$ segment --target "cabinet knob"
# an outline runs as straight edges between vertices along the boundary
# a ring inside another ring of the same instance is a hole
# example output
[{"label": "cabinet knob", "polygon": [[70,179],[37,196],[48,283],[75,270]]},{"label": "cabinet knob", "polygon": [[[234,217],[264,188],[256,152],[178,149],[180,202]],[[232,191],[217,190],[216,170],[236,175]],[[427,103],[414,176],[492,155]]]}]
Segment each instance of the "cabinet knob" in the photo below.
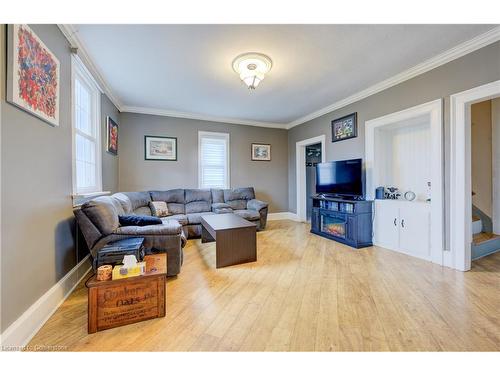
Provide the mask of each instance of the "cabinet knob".
[{"label": "cabinet knob", "polygon": [[394,218],[394,226],[397,226],[397,220],[398,219]]},{"label": "cabinet knob", "polygon": [[405,227],[404,222],[405,222],[403,218],[401,221],[401,226],[404,228]]}]

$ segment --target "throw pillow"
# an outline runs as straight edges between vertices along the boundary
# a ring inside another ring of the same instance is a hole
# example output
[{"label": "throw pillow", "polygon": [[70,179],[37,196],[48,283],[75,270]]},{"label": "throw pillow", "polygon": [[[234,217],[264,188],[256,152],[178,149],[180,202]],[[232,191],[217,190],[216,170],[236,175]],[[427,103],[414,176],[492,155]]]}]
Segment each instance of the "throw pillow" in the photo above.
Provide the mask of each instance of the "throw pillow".
[{"label": "throw pillow", "polygon": [[119,215],[118,218],[119,218],[119,222],[121,226],[145,226],[150,225],[163,224],[162,223],[161,219],[152,216],[130,215]]},{"label": "throw pillow", "polygon": [[167,203],[163,201],[152,201],[149,203],[153,216],[159,217],[163,217],[168,216],[169,212],[168,211]]}]

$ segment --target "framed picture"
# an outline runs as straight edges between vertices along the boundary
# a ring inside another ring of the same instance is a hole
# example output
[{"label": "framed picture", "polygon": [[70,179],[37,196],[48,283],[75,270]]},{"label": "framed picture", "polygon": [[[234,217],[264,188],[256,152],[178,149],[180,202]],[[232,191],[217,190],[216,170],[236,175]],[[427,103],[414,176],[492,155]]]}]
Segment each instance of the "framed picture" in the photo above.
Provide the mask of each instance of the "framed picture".
[{"label": "framed picture", "polygon": [[173,137],[150,136],[146,135],[145,138],[145,160],[173,161],[177,161],[177,138]]},{"label": "framed picture", "polygon": [[50,124],[54,126],[59,126],[60,72],[60,62],[28,25],[8,25],[7,79],[7,101]]},{"label": "framed picture", "polygon": [[256,161],[271,161],[271,145],[269,144],[258,144],[252,143],[251,148],[251,160]]},{"label": "framed picture", "polygon": [[357,113],[353,113],[351,114],[335,120],[331,122],[332,130],[332,142],[335,142],[357,137]]},{"label": "framed picture", "polygon": [[110,118],[112,117],[107,116],[107,152],[117,156],[118,152],[118,124],[114,121]]}]

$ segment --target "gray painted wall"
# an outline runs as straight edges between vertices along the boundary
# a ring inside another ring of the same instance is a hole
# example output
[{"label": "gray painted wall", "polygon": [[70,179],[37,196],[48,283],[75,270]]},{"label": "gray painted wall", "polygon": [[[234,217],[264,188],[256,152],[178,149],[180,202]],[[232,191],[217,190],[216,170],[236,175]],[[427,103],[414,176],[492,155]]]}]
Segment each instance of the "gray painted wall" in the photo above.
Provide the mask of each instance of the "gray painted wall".
[{"label": "gray painted wall", "polygon": [[[56,25],[31,25],[34,31],[57,57],[61,63],[60,110],[60,127],[54,127],[6,102],[4,93],[5,77],[1,74],[2,93],[0,102],[2,119],[1,128],[1,179],[2,183],[1,240],[1,293],[2,303],[1,328],[2,332],[39,298],[77,264],[74,246],[74,222],[72,210],[72,146],[70,89],[71,71],[71,57],[68,43]],[[103,155],[103,163],[106,171],[113,171],[104,181],[106,189],[116,190],[118,183],[116,158]],[[107,98],[103,98],[103,117],[109,113],[116,117],[117,111]],[[0,60],[2,64],[2,72],[5,72],[5,48],[0,48]],[[0,38],[4,41],[6,30],[5,25],[0,25]]]},{"label": "gray painted wall", "polygon": [[[118,124],[119,134],[120,137],[120,122],[121,122],[120,113],[111,101],[105,94],[101,94],[101,133],[102,167],[102,177],[103,191],[109,191],[113,193],[118,191],[118,174],[119,168],[118,155],[114,155],[106,152],[107,144],[107,116],[109,116]],[[118,140],[120,143],[120,138]]]},{"label": "gray painted wall", "polygon": [[[444,98],[444,125],[445,179],[445,210],[449,213],[450,173],[449,159],[450,152],[449,95],[500,79],[500,41],[470,54],[446,64],[433,70],[362,100],[293,128],[288,132],[289,206],[289,211],[296,212],[296,178],[295,157],[296,142],[323,134],[327,136],[326,149],[326,161],[364,157],[364,125],[365,121],[398,111],[440,98]],[[358,112],[358,138],[335,143],[331,143],[331,132],[330,125],[331,121],[353,112]],[[449,238],[449,225],[447,224],[447,238]]]},{"label": "gray painted wall", "polygon": [[[133,191],[153,189],[190,188],[198,188],[198,130],[230,133],[230,178],[232,187],[254,186],[258,198],[270,202],[270,212],[282,212],[288,210],[288,175],[287,161],[288,155],[286,130],[184,119],[140,114],[121,113],[119,157],[119,190],[124,191]],[[178,138],[178,161],[144,161],[144,135],[169,136]],[[272,144],[271,162],[251,161],[251,143],[260,143]]]}]

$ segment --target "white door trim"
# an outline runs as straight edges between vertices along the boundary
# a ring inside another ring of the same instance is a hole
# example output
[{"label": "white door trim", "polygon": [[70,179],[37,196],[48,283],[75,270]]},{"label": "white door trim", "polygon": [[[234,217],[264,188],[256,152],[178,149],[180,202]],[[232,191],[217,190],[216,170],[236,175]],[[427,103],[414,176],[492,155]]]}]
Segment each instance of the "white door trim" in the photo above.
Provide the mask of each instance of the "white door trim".
[{"label": "white door trim", "polygon": [[500,96],[500,80],[470,89],[450,96],[451,147],[451,157],[450,161],[451,175],[450,216],[450,238],[451,252],[448,261],[453,265],[452,267],[462,271],[471,270],[471,244],[472,240],[471,223],[472,208],[471,167],[471,129],[470,108],[472,104]]},{"label": "white door trim", "polygon": [[444,187],[443,150],[443,102],[441,98],[433,101],[419,105],[365,122],[365,158],[366,180],[366,195],[367,199],[374,199],[374,194],[375,188],[373,180],[373,175],[375,156],[375,129],[391,125],[398,122],[411,119],[425,115],[430,115],[432,164],[431,173],[431,229],[431,261],[438,264],[444,264],[445,253],[444,248],[444,199],[443,191]]},{"label": "white door trim", "polygon": [[322,147],[322,162],[326,162],[326,137],[324,134],[319,136],[296,142],[296,209],[298,221],[306,222],[306,204],[307,200],[306,193],[306,178],[305,155],[305,147],[314,144],[321,143]]}]

